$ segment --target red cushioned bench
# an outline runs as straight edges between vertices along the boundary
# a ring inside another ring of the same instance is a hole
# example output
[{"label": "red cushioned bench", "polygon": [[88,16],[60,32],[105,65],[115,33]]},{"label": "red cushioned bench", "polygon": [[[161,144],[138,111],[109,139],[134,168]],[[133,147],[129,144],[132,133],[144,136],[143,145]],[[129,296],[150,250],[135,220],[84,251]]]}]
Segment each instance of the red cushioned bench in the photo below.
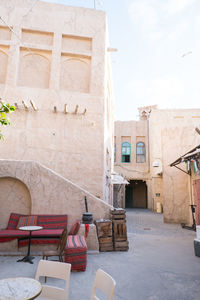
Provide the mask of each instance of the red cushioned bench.
[{"label": "red cushioned bench", "polygon": [[[52,215],[31,215],[29,219],[33,219],[36,223],[33,225],[42,226],[43,230],[32,232],[31,244],[57,244],[62,233],[63,229],[67,227],[68,217],[67,215],[56,215],[50,214]],[[7,228],[0,230],[0,242],[6,242],[10,241],[14,239],[18,239],[18,247],[20,247],[28,245],[28,240],[29,232],[18,230],[18,224],[22,224],[20,226],[31,225],[24,222],[28,219],[27,216],[15,213],[11,213],[9,219]]]}]

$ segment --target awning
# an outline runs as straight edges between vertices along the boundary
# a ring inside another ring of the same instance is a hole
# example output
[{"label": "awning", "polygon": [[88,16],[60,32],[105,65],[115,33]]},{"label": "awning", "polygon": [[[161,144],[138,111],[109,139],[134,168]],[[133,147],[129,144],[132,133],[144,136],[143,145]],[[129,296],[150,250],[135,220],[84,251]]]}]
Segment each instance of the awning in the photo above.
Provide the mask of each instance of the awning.
[{"label": "awning", "polygon": [[113,172],[111,175],[111,180],[113,184],[124,185],[130,184],[129,183],[124,177],[117,173]]},{"label": "awning", "polygon": [[200,158],[200,145],[197,146],[191,150],[180,157],[172,163],[169,165],[172,166],[170,167],[175,166],[183,162],[186,162],[187,160]]}]

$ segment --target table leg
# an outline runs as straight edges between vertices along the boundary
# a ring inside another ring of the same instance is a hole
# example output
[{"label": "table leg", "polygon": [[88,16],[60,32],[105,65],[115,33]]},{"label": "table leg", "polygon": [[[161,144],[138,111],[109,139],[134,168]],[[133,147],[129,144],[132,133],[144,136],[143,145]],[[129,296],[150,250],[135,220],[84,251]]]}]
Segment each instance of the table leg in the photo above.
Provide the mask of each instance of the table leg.
[{"label": "table leg", "polygon": [[30,231],[29,237],[28,250],[27,255],[21,259],[19,260],[17,260],[17,262],[21,262],[21,261],[25,262],[29,262],[29,263],[33,264],[32,260],[36,257],[30,256],[30,252],[31,240],[31,235],[32,231]]}]

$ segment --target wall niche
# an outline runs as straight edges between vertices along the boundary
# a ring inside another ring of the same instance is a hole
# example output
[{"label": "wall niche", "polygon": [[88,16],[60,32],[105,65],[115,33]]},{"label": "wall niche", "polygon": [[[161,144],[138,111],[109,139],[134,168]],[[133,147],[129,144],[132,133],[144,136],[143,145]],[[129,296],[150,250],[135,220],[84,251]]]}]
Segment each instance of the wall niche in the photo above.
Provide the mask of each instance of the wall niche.
[{"label": "wall niche", "polygon": [[9,47],[3,46],[0,45],[0,83],[4,84],[6,80],[7,69],[8,59],[8,55]]},{"label": "wall niche", "polygon": [[91,62],[90,58],[79,57],[70,55],[62,54],[61,59],[61,63],[60,84],[60,88],[62,89],[71,91],[76,92],[89,93],[90,77],[90,68]]},{"label": "wall niche", "polygon": [[21,48],[20,51],[19,74],[18,72],[18,85],[23,86],[41,88],[49,88],[50,69],[51,51],[33,50],[31,50],[31,52],[24,48]]}]

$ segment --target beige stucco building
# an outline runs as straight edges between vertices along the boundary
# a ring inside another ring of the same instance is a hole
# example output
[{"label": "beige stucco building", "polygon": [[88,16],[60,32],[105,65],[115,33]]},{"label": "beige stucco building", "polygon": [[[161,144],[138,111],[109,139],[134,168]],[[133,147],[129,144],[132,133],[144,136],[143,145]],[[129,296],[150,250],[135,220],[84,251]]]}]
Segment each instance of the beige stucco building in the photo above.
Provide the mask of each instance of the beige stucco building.
[{"label": "beige stucco building", "polygon": [[[190,227],[188,228],[196,230],[196,225],[200,225],[200,145],[199,145],[194,148],[190,149],[188,152],[183,155],[182,155],[169,165],[172,167],[176,168],[181,173],[180,175],[183,173],[188,175],[187,177],[189,192],[189,205],[191,209],[190,219],[191,219],[189,223]],[[200,131],[198,127],[196,127],[195,130],[200,135]],[[188,225],[184,223],[182,227],[188,227]]]},{"label": "beige stucco building", "polygon": [[124,176],[131,183],[126,188],[126,198],[124,202],[124,207],[136,207],[147,208],[155,210],[162,205],[163,211],[164,221],[169,222],[182,223],[191,223],[191,211],[190,207],[191,201],[190,191],[188,179],[188,175],[174,168],[169,167],[174,160],[199,144],[200,137],[195,130],[195,127],[200,125],[200,109],[187,109],[161,110],[154,106],[144,107],[139,109],[140,121],[119,122],[115,122],[115,146],[116,152],[115,171]]},{"label": "beige stucco building", "polygon": [[[51,213],[71,212],[70,223],[84,212],[84,204],[80,206],[83,201],[85,192],[89,197],[89,210],[96,213],[96,218],[106,216],[112,203],[112,185],[111,181],[113,141],[113,98],[110,62],[108,50],[108,32],[105,12],[91,9],[81,8],[39,1],[34,3],[30,0],[18,0],[16,5],[16,0],[0,0],[0,7],[1,14],[0,23],[0,98],[16,106],[16,111],[12,116],[12,126],[3,130],[5,141],[1,143],[0,185],[6,190],[12,187],[8,202],[12,203],[7,212],[16,210],[25,213],[41,213],[45,210]],[[38,178],[37,172],[38,168],[47,171],[41,180],[32,180],[34,175]],[[35,186],[30,186],[31,182],[40,186],[38,191],[37,198],[33,190]],[[71,186],[76,192],[67,192],[67,186]],[[4,203],[5,199],[1,192],[0,203]],[[56,191],[49,188],[57,184]],[[66,183],[66,190],[64,194],[62,190]],[[16,176],[18,168],[21,176]],[[21,208],[19,210],[19,203],[24,203]],[[59,181],[63,187],[59,189]]]}]

